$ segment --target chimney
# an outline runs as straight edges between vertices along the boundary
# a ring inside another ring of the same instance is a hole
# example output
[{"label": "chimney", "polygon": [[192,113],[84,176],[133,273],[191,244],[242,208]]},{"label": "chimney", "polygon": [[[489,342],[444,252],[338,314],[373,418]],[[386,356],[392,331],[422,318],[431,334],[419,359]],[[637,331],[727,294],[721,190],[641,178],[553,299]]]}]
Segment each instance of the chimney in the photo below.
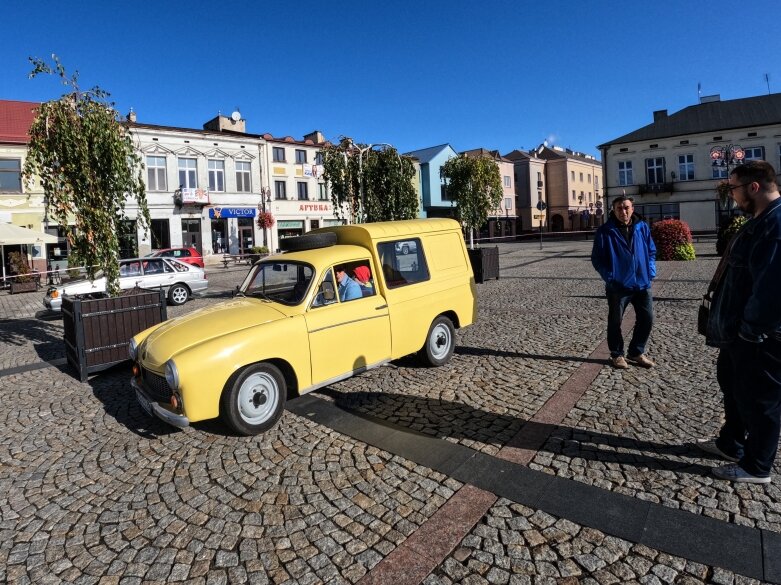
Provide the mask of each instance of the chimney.
[{"label": "chimney", "polygon": [[132,107],[126,117],[129,122],[134,123],[136,122],[137,118],[137,116],[133,109]]},{"label": "chimney", "polygon": [[211,120],[203,124],[203,129],[208,131],[221,132],[225,130],[229,130],[235,132],[246,133],[245,121],[237,110],[232,113],[230,118],[220,114]]},{"label": "chimney", "polygon": [[304,141],[308,140],[312,140],[316,144],[321,144],[325,142],[324,134],[320,131],[316,130],[304,135]]},{"label": "chimney", "polygon": [[665,108],[664,110],[660,110],[656,111],[653,112],[653,120],[655,123],[667,118],[668,116],[668,112]]}]

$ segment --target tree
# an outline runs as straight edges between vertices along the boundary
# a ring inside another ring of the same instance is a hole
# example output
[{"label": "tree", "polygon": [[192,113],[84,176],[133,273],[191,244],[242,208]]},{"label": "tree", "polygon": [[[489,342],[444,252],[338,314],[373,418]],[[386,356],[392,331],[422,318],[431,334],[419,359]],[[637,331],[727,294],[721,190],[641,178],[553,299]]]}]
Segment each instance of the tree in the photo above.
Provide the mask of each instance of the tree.
[{"label": "tree", "polygon": [[325,180],[330,189],[335,212],[341,220],[344,215],[356,222],[369,222],[412,219],[418,216],[418,197],[413,182],[415,171],[411,158],[399,155],[396,149],[388,145],[381,145],[379,149],[374,149],[375,145],[354,144],[351,138],[342,137],[339,144],[326,146],[322,151]]},{"label": "tree", "polygon": [[122,232],[126,201],[133,199],[137,202],[139,226],[146,230],[151,223],[142,175],[143,165],[141,158],[135,151],[129,132],[121,122],[113,103],[107,101],[109,94],[98,87],[83,92],[78,85],[78,71],[69,78],[57,57],[53,54],[54,68],[41,59],[29,58],[34,67],[30,75],[31,79],[41,74],[57,75],[69,91],[58,99],[41,104],[31,128],[24,175],[28,181],[36,176],[40,177],[45,195],[49,217],[65,228],[72,256],[86,267],[88,278],[93,279],[97,270],[101,269],[106,277],[108,295],[113,295],[119,292],[119,236]]},{"label": "tree", "polygon": [[460,155],[448,160],[441,168],[441,176],[445,182],[448,195],[450,199],[456,202],[456,209],[457,217],[469,231],[470,248],[474,250],[474,241],[473,232],[486,223],[489,213],[499,207],[503,197],[503,189],[498,165],[492,158],[484,156],[472,156]]}]

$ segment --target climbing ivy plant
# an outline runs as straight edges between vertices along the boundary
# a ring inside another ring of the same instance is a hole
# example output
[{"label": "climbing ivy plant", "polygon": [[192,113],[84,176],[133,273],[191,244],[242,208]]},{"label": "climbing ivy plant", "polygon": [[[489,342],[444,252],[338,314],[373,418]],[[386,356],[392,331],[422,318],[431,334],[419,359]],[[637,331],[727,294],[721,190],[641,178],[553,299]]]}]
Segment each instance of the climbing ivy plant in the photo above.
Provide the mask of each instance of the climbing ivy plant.
[{"label": "climbing ivy plant", "polygon": [[479,228],[486,223],[489,213],[499,207],[503,197],[503,189],[498,164],[491,158],[484,156],[472,156],[461,155],[448,159],[441,168],[441,177],[445,181],[448,197],[457,203],[456,212],[459,219],[469,232],[470,246],[474,250],[474,230]]},{"label": "climbing ivy plant", "polygon": [[328,145],[322,149],[324,173],[324,178],[331,192],[332,200],[337,217],[355,222],[371,222],[410,219],[416,218],[418,214],[418,196],[414,185],[415,169],[411,158],[399,154],[395,148],[385,145],[375,148],[371,145],[355,144],[350,137],[342,137],[338,145]]},{"label": "climbing ivy plant", "polygon": [[56,75],[69,90],[58,99],[42,103],[32,124],[24,173],[27,182],[39,176],[46,197],[49,217],[65,228],[72,255],[78,263],[86,267],[88,278],[94,279],[97,270],[102,270],[106,278],[108,294],[115,295],[119,290],[119,235],[122,231],[126,202],[132,199],[138,204],[138,225],[145,230],[151,224],[143,179],[143,163],[133,146],[130,134],[108,98],[109,94],[98,87],[82,92],[78,84],[78,71],[69,77],[57,56],[53,55],[53,66],[38,58],[30,58],[33,68],[30,78],[43,74]]}]

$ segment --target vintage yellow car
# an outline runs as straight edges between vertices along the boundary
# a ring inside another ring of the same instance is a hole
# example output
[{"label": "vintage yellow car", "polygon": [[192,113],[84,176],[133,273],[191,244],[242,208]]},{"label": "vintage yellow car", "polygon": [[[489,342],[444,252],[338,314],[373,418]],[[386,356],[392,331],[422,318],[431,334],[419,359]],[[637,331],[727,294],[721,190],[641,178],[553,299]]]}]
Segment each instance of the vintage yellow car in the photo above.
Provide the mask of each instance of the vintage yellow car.
[{"label": "vintage yellow car", "polygon": [[132,384],[139,402],[148,413],[178,427],[219,416],[236,433],[251,435],[270,429],[281,416],[286,400],[416,352],[427,365],[440,366],[450,360],[454,347],[454,329],[472,324],[476,315],[476,286],[459,224],[449,219],[427,219],[341,226],[316,230],[303,236],[282,240],[283,253],[265,258],[253,266],[234,298],[146,329],[131,340],[130,355],[133,362]]}]

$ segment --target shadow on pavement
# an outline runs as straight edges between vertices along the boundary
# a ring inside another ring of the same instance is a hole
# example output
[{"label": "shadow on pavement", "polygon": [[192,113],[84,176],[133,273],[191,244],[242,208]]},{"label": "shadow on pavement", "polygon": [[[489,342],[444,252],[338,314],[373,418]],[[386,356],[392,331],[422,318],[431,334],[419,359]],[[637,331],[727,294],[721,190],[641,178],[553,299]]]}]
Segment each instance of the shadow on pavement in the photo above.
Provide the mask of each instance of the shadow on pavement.
[{"label": "shadow on pavement", "polygon": [[[485,356],[505,357],[537,360],[554,361],[564,361],[588,363],[602,364],[603,365],[607,363],[607,359],[592,358],[576,356],[556,355],[547,355],[524,353],[493,349],[464,346],[456,346],[454,353],[459,355],[476,356],[480,357]],[[400,359],[394,362],[395,364],[407,366],[407,364],[402,364]]]},{"label": "shadow on pavement", "polygon": [[[333,399],[336,406],[363,418],[374,419],[380,424],[389,423],[429,436],[444,439],[487,442],[491,439],[498,448],[511,442],[513,447],[600,462],[606,465],[617,464],[653,470],[662,470],[709,476],[712,468],[690,461],[685,458],[708,458],[692,444],[668,444],[529,420],[510,415],[485,411],[462,403],[418,396],[372,392],[342,392],[327,387],[317,392]],[[485,432],[486,428],[502,431],[489,438]]]},{"label": "shadow on pavement", "polygon": [[62,326],[58,323],[54,323],[32,318],[25,319],[12,319],[0,321],[0,345],[22,347],[30,343],[33,344],[34,349],[42,361],[50,361],[65,356],[64,344],[62,336]]}]

